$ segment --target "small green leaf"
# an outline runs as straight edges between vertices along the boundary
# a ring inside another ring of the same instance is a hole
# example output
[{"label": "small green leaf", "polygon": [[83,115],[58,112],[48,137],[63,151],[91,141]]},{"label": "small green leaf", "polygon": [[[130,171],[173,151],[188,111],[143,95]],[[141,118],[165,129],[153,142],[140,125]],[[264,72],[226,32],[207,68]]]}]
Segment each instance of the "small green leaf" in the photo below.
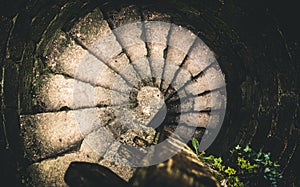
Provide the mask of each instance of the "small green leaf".
[{"label": "small green leaf", "polygon": [[262,150],[260,150],[257,154],[257,156],[256,154],[257,159],[261,157],[262,155]]},{"label": "small green leaf", "polygon": [[264,156],[265,160],[270,160],[270,154],[272,153],[265,153]]},{"label": "small green leaf", "polygon": [[235,148],[236,150],[240,150],[241,148],[242,147],[238,144]]},{"label": "small green leaf", "polygon": [[254,159],[254,161],[259,162],[263,161],[262,160],[257,158],[258,159]]},{"label": "small green leaf", "polygon": [[278,163],[274,162],[274,167],[279,167],[280,165]]},{"label": "small green leaf", "polygon": [[195,151],[198,156],[199,153],[199,149],[198,151],[199,147],[199,143],[197,139],[195,138],[193,138],[192,141],[192,145],[195,150]]},{"label": "small green leaf", "polygon": [[204,156],[206,154],[205,151],[202,151],[200,154],[200,156]]},{"label": "small green leaf", "polygon": [[236,170],[228,166],[226,170],[225,169],[225,174],[226,172],[229,176],[232,175],[236,174]]},{"label": "small green leaf", "polygon": [[248,153],[246,152],[251,152],[252,150],[248,144],[244,149],[244,152]]},{"label": "small green leaf", "polygon": [[271,171],[268,167],[266,168],[265,168],[264,172],[267,173]]},{"label": "small green leaf", "polygon": [[214,160],[215,157],[212,155],[207,156],[209,157],[204,157],[205,160],[210,160],[210,161]]}]

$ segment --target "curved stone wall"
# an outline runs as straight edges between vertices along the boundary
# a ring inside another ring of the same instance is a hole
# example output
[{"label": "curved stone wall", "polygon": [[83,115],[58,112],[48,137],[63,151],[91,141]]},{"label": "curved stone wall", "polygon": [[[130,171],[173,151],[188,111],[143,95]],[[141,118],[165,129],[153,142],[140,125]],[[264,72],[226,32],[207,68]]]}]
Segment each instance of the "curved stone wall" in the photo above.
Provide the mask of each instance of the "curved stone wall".
[{"label": "curved stone wall", "polygon": [[[296,174],[300,172],[297,167],[299,152],[299,69],[299,54],[295,39],[288,36],[290,27],[282,27],[282,21],[271,13],[275,12],[259,8],[268,6],[262,5],[216,1],[207,3],[203,2],[186,3],[179,1],[162,2],[158,5],[154,3],[83,1],[21,1],[11,4],[3,5],[2,10],[0,34],[1,86],[1,155],[3,166],[9,169],[2,175],[11,183],[18,183],[22,179],[14,180],[15,175],[21,175],[22,171],[29,170],[36,183],[44,183],[43,177],[35,177],[41,174],[41,170],[46,167],[67,165],[71,160],[84,158],[93,162],[100,160],[83,141],[81,145],[82,137],[74,132],[68,132],[73,141],[53,138],[49,141],[59,141],[54,144],[69,148],[54,147],[27,151],[28,147],[45,146],[41,140],[27,142],[26,138],[34,138],[36,128],[23,128],[30,125],[42,123],[39,130],[53,132],[63,120],[67,121],[63,126],[67,129],[73,129],[73,123],[68,121],[72,106],[62,105],[48,106],[38,94],[40,87],[37,77],[47,77],[54,72],[56,79],[64,79],[72,77],[61,65],[57,67],[51,62],[52,58],[64,53],[63,47],[73,45],[67,37],[77,38],[75,44],[81,43],[82,50],[94,38],[84,38],[76,26],[82,19],[84,23],[89,23],[89,18],[84,17],[97,9],[104,13],[104,17],[107,22],[107,28],[112,29],[122,25],[122,15],[117,14],[123,11],[134,21],[138,18],[143,19],[150,19],[175,23],[198,35],[215,55],[217,61],[225,77],[227,96],[227,107],[224,121],[221,130],[216,139],[207,151],[229,157],[229,150],[236,144],[245,145],[249,143],[255,148],[271,152],[273,159],[280,162],[285,178],[285,187],[296,183]],[[165,46],[154,46],[148,45],[146,52],[156,54],[155,50],[163,50]],[[138,56],[135,49],[129,48],[126,53],[132,60]],[[60,37],[59,41],[65,40],[70,43],[55,44],[55,37]],[[52,171],[54,176],[66,168],[56,168]],[[56,45],[61,45],[55,56],[47,51],[55,51]],[[56,179],[50,179],[48,184],[56,184]],[[107,101],[99,100],[99,106]],[[87,30],[91,33],[100,31]],[[135,7],[138,13],[133,9],[127,7]],[[103,123],[111,120],[106,118]],[[124,55],[118,55],[121,60]],[[68,66],[66,70],[73,70]],[[41,112],[48,112],[44,116]],[[65,119],[56,121],[52,119]],[[101,116],[103,111],[98,111]],[[74,54],[80,55],[80,51]],[[101,93],[106,94],[102,89]],[[67,162],[64,157],[68,158]]]}]

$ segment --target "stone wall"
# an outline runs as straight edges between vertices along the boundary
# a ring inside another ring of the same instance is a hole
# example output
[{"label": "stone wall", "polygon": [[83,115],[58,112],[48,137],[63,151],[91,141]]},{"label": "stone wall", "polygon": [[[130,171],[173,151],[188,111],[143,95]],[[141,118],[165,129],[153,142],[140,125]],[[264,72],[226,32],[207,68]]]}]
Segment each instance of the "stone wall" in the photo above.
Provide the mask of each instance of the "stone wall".
[{"label": "stone wall", "polygon": [[[296,44],[298,38],[293,38],[292,26],[284,23],[272,5],[217,1],[186,3],[182,1],[162,1],[159,5],[148,3],[138,4],[138,6],[165,12],[173,16],[173,22],[184,26],[193,31],[216,53],[218,61],[226,77],[227,89],[227,109],[224,123],[218,137],[208,151],[229,157],[229,150],[236,144],[244,145],[250,143],[256,149],[262,148],[272,153],[272,158],[280,163],[284,172],[285,182],[284,186],[291,186],[296,183],[296,174],[300,172],[297,167],[299,155],[300,118],[299,101],[299,48]],[[1,166],[6,169],[1,175],[2,181],[8,181],[13,187],[21,181],[19,176],[21,170],[27,165],[26,160],[23,160],[22,136],[19,123],[19,114],[33,114],[36,109],[32,107],[33,78],[38,74],[43,73],[45,68],[43,53],[47,43],[58,29],[69,29],[78,18],[83,16],[97,6],[101,7],[104,2],[98,1],[24,1],[20,0],[13,3],[8,2],[1,4],[0,31],[0,68],[1,82],[0,87],[1,99],[0,134]],[[116,6],[112,2],[111,7]]]}]

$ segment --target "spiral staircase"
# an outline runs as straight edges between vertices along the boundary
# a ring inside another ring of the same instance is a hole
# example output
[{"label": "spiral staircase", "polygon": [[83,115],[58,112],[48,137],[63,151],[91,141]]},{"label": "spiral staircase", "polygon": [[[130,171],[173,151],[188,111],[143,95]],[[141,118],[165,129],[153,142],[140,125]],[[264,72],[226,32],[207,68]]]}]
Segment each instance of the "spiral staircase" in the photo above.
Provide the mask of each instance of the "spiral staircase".
[{"label": "spiral staircase", "polygon": [[[141,161],[145,157],[138,157],[124,149],[125,145],[140,151],[163,142],[175,133],[187,144],[192,137],[202,141],[201,148],[230,158],[229,149],[236,144],[245,145],[250,143],[254,148],[268,150],[280,164],[285,177],[282,185],[296,184],[297,160],[299,153],[299,76],[297,72],[300,68],[295,62],[298,54],[290,50],[280,29],[270,15],[260,14],[263,24],[252,22],[251,11],[246,11],[247,4],[220,1],[184,3],[180,1],[155,3],[151,2],[123,1],[77,1],[35,2],[18,2],[3,12],[1,19],[1,53],[1,96],[1,145],[4,149],[3,165],[10,169],[7,175],[16,176],[14,172],[27,174],[29,178],[19,180],[30,180],[31,185],[42,186],[67,186],[64,180],[64,174],[72,161],[81,161],[95,163],[106,167],[126,181],[131,179],[136,168],[144,165]],[[244,21],[239,21],[237,14]]]}]

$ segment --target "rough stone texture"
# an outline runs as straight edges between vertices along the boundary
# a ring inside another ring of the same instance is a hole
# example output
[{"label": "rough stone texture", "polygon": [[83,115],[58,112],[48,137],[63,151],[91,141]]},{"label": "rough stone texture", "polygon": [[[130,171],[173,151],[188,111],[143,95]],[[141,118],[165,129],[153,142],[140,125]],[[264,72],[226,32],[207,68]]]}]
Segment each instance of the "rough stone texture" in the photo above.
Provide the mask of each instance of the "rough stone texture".
[{"label": "rough stone texture", "polygon": [[21,124],[21,128],[23,135],[25,151],[25,157],[32,161],[40,160],[66,151],[73,147],[78,145],[83,139],[86,135],[99,128],[105,125],[108,120],[112,120],[109,114],[112,113],[107,109],[102,109],[92,108],[90,109],[86,109],[48,113],[43,113],[39,114],[22,116],[20,120]]},{"label": "rough stone texture", "polygon": [[179,70],[180,68],[180,67],[176,65],[172,62],[167,61],[164,65],[163,79],[168,85],[170,84],[175,90],[179,90],[182,87],[188,82],[191,80],[191,76],[190,75],[187,71],[183,71]]},{"label": "rough stone texture", "polygon": [[[167,58],[166,58],[168,62],[171,62],[179,66],[183,61],[185,57],[189,51],[190,47],[193,45],[195,38],[196,40],[196,35],[194,34],[190,31],[180,26],[176,26],[173,24],[172,23],[169,37],[168,44],[169,48],[168,46]],[[183,39],[184,37],[184,41]]]},{"label": "rough stone texture", "polygon": [[180,121],[184,123],[188,126],[197,127],[207,127],[210,117],[210,115],[205,113],[185,113],[180,116]]},{"label": "rough stone texture", "polygon": [[184,89],[187,93],[188,94],[196,95],[204,93],[206,91],[214,90],[219,89],[223,89],[223,91],[225,86],[226,86],[225,82],[225,78],[221,71],[213,67],[209,67],[211,68],[206,69],[206,71],[201,75],[197,77],[188,83],[184,88]]},{"label": "rough stone texture", "polygon": [[[80,46],[75,43],[76,42],[62,32],[58,32],[48,45],[48,49],[45,54],[46,62],[50,70],[51,70],[57,73],[62,73],[83,81],[89,82],[89,83],[109,88],[111,87],[111,82],[113,82],[118,76],[112,69]],[[123,56],[121,54],[121,63],[116,59],[114,59],[116,64],[123,64],[124,60]],[[125,62],[127,59],[125,58]]]},{"label": "rough stone texture", "polygon": [[146,21],[145,24],[145,33],[146,37],[145,37],[147,44],[149,52],[149,56],[150,56],[153,58],[163,58],[164,56],[164,51],[167,47],[167,44],[168,36],[171,24],[169,23],[163,22],[159,22],[159,20],[156,21],[158,22],[150,21]]},{"label": "rough stone texture", "polygon": [[197,95],[198,94],[204,93],[205,91],[209,91],[210,89],[209,85],[209,81],[207,80],[206,76],[202,75],[193,80],[184,87],[184,91],[185,90],[187,94]]},{"label": "rough stone texture", "polygon": [[163,78],[163,72],[165,60],[162,58],[154,58],[150,57],[150,58],[151,67],[152,77],[155,78],[154,86],[155,85],[159,87],[160,86],[162,81],[161,81]]},{"label": "rough stone texture", "polygon": [[149,55],[153,58],[159,58],[157,59],[164,58],[164,55],[165,57],[164,51],[167,47],[168,37],[170,29],[171,24],[170,23],[171,19],[170,15],[155,11],[143,10],[142,13],[144,22],[145,35],[145,39],[147,46]]},{"label": "rough stone texture", "polygon": [[206,70],[204,74],[204,76],[209,83],[209,90],[212,90],[224,87],[226,86],[225,81],[225,77],[222,72],[220,68],[221,67],[215,66],[217,67],[212,67]]},{"label": "rough stone texture", "polygon": [[146,56],[147,54],[147,50],[145,46],[145,43],[142,36],[143,32],[143,26],[141,22],[136,22],[138,23],[132,23],[124,25],[114,30],[114,32],[121,44],[126,51],[131,61],[135,61]]},{"label": "rough stone texture", "polygon": [[69,31],[72,35],[72,36],[78,40],[99,58],[101,59],[116,71],[120,71],[129,64],[127,57],[124,54],[120,55],[122,49],[120,45],[116,39],[115,35],[110,28],[106,20],[103,19],[103,15],[99,9],[95,9],[90,13],[83,18]]},{"label": "rough stone texture", "polygon": [[110,131],[107,127],[101,127],[97,128],[92,132],[85,137],[85,141],[91,148],[96,153],[100,156],[103,157],[110,148],[115,140],[112,133]]},{"label": "rough stone texture", "polygon": [[182,68],[188,71],[193,75],[191,76],[195,76],[208,67],[211,63],[215,62],[215,58],[213,53],[204,43],[201,39],[197,38],[193,46],[188,55],[188,57],[184,63]]},{"label": "rough stone texture", "polygon": [[[156,59],[163,59],[165,56],[165,51],[167,48],[168,37],[170,29],[171,24],[169,23],[170,19],[169,15],[156,12],[148,11],[147,10],[142,12],[143,16],[144,24],[144,32],[145,36],[144,38],[146,43],[148,54],[151,58]],[[155,61],[150,59],[149,62],[150,67],[152,76],[155,77],[155,68],[158,68],[157,64],[152,64],[156,62]],[[161,80],[163,75],[161,74],[162,75],[156,77],[156,84],[160,85],[162,84],[160,80],[160,78]],[[168,22],[163,22],[166,21]]]},{"label": "rough stone texture", "polygon": [[146,57],[142,57],[144,58],[141,58],[136,61],[132,62],[132,64],[131,64],[134,68],[137,73],[137,74],[139,77],[139,81],[142,80],[145,82],[151,79],[152,77],[151,68],[149,60],[150,59]]},{"label": "rough stone texture", "polygon": [[[77,23],[70,31],[75,39],[76,38],[96,56],[104,61],[107,66],[115,72],[119,73],[121,77],[131,84],[137,78],[130,77],[125,73],[127,68],[132,68],[129,64],[129,59],[127,58],[127,54],[132,62],[138,61],[137,63],[133,63],[134,76],[151,77],[151,73],[149,68],[149,64],[147,60],[145,61],[146,52],[145,43],[141,40],[142,30],[142,25],[139,23],[133,23],[129,25],[125,25],[122,27],[115,30],[111,31],[107,22],[103,20],[103,16],[101,12],[97,9],[91,13],[86,16]],[[110,71],[96,64],[91,69],[94,70],[88,73],[100,78],[101,76],[102,81],[106,82],[104,77],[113,77],[115,76],[109,75]],[[146,75],[139,75],[139,71],[141,68],[135,68],[135,64],[139,65],[143,63],[142,67]],[[105,84],[106,88],[112,85],[111,83],[118,82],[112,78],[108,81],[111,85]],[[122,52],[122,48],[126,49],[126,54]],[[84,63],[82,69],[86,69],[85,65]],[[86,75],[86,72],[82,72],[82,74]],[[89,59],[85,60],[82,61],[90,61]],[[90,27],[92,29],[86,29]]]},{"label": "rough stone texture", "polygon": [[109,168],[118,175],[122,178],[127,181],[132,177],[133,173],[135,170],[135,168],[132,168],[128,163],[127,159],[122,156],[122,155],[118,153],[119,147],[120,149],[120,144],[119,142],[115,142],[106,153],[103,157],[105,158],[99,162],[99,164]]},{"label": "rough stone texture", "polygon": [[[89,47],[93,45],[98,39],[108,34],[111,34],[111,30],[106,20],[103,19],[103,15],[101,11],[97,8],[96,8],[78,21],[71,29],[69,32],[73,37],[81,42],[84,46]],[[114,40],[112,40],[111,45],[114,47],[120,45]]]},{"label": "rough stone texture", "polygon": [[[74,109],[86,107],[106,106],[110,106],[111,104],[118,105],[125,104],[126,100],[124,101],[126,95],[118,92],[106,89],[102,87],[93,87],[92,85],[79,81],[59,75],[50,74],[47,76],[41,77],[37,84],[36,96],[35,97],[35,106],[43,111],[56,111],[66,107],[70,109]],[[112,96],[118,96],[119,100],[116,101]],[[112,103],[112,99],[114,102]]]},{"label": "rough stone texture", "polygon": [[[117,39],[128,57],[133,65],[133,66],[137,73],[141,77],[147,77],[151,78],[151,73],[148,60],[145,59],[147,52],[144,35],[144,30],[143,25],[141,22],[141,18],[140,14],[135,6],[129,6],[125,8],[122,8],[118,11],[112,10],[107,13],[108,17],[108,21],[110,24]],[[139,64],[144,61],[143,70],[146,75],[140,74],[141,68],[137,67],[135,61],[139,61]]]},{"label": "rough stone texture", "polygon": [[67,169],[69,165],[72,161],[84,161],[94,163],[98,163],[100,159],[100,156],[94,152],[84,140],[81,145],[79,150],[71,153],[66,154],[62,156],[58,156],[58,157],[41,161],[42,162],[35,163],[29,166],[27,170],[29,171],[30,175],[30,177],[34,179],[32,183],[33,185],[40,186],[42,185],[47,186],[67,186],[67,185],[64,180],[64,176]]}]

